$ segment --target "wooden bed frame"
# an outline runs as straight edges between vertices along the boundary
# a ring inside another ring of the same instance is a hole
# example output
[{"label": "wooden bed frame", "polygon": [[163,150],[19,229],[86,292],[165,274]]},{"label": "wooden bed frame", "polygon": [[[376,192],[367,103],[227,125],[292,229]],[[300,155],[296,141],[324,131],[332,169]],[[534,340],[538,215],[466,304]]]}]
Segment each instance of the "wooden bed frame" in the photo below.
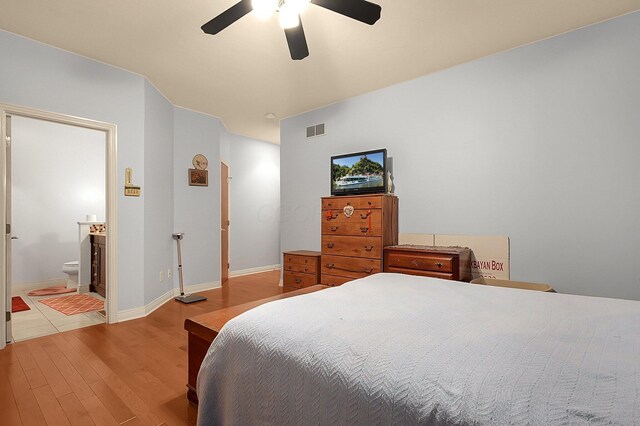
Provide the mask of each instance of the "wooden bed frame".
[{"label": "wooden bed frame", "polygon": [[196,389],[197,376],[203,360],[212,342],[218,334],[227,321],[253,308],[265,303],[298,295],[310,293],[327,288],[327,286],[321,285],[313,286],[285,293],[275,296],[215,311],[199,315],[185,320],[184,327],[188,334],[188,372],[187,397],[189,401],[196,405],[198,404]]}]

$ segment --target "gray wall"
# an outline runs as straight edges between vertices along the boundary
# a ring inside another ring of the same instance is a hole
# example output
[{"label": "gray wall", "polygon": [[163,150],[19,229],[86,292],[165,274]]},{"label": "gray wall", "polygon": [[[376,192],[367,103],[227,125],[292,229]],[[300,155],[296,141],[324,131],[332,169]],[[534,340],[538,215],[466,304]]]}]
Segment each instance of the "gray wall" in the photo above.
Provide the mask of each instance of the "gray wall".
[{"label": "gray wall", "polygon": [[230,182],[230,210],[231,224],[229,232],[230,236],[230,271],[232,272],[280,264],[279,236],[280,178],[280,146],[228,133],[224,139],[228,139],[230,174],[232,178]]},{"label": "gray wall", "polygon": [[[144,177],[145,185],[143,189],[144,197],[144,300],[146,304],[163,295],[173,287],[173,279],[167,278],[167,270],[173,267],[173,255],[174,251],[172,238],[174,217],[173,210],[174,189],[173,184],[173,106],[152,85],[145,81],[145,122]],[[163,282],[159,280],[160,271],[163,271]],[[133,184],[136,184],[137,177],[134,172]]]},{"label": "gray wall", "polygon": [[[281,189],[282,204],[281,249],[320,249],[319,197],[329,194],[329,160],[331,155],[385,147],[393,161],[396,193],[399,197],[399,232],[483,235],[503,235],[511,238],[511,279],[552,283],[560,292],[640,299],[640,214],[640,168],[636,165],[640,154],[640,42],[640,13],[633,14],[377,91],[282,121],[281,126]],[[305,126],[325,122],[327,136],[305,140]]]},{"label": "gray wall", "polygon": [[140,76],[5,32],[0,30],[0,51],[4,55],[0,73],[0,102],[7,103],[116,124],[118,128],[118,185],[121,189],[124,184],[124,167],[133,167],[135,181],[143,187],[143,198],[126,197],[119,190],[118,207],[119,235],[118,259],[119,311],[142,306],[144,299],[144,273],[142,258],[144,251],[144,108],[144,79]]},{"label": "gray wall", "polygon": [[[183,244],[183,265],[185,285],[211,283],[220,280],[220,132],[222,125],[219,119],[208,115],[196,113],[182,108],[174,108],[174,171],[173,175],[174,195],[174,231],[185,233]],[[188,169],[193,168],[192,159],[197,154],[204,154],[209,161],[208,173],[209,187],[188,186]],[[174,282],[179,283],[177,273]]]}]

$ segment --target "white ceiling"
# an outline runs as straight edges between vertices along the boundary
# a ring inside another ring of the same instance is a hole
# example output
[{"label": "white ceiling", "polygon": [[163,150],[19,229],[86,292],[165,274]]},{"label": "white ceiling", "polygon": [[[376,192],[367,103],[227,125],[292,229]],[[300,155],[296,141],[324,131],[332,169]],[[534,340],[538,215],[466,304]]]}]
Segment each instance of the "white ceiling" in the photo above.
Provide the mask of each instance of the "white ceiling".
[{"label": "white ceiling", "polygon": [[[640,9],[640,0],[373,0],[382,6],[382,18],[373,26],[366,25],[311,4],[302,17],[311,56],[301,61],[291,61],[284,34],[274,17],[264,22],[249,14],[214,37],[204,34],[199,27],[234,4],[238,0],[0,0],[0,28],[144,75],[176,105],[218,116],[230,131],[255,138],[278,143],[280,119],[488,55],[539,40]],[[277,114],[275,120],[264,117],[269,112]]]}]

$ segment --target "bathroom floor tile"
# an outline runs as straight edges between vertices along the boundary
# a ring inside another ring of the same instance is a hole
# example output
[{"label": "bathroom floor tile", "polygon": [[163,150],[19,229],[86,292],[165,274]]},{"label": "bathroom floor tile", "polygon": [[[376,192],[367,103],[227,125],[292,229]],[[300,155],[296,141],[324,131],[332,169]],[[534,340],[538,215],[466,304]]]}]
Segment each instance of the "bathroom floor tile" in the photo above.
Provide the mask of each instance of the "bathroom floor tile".
[{"label": "bathroom floor tile", "polygon": [[41,312],[37,311],[25,311],[21,312],[12,314],[12,330],[21,330],[46,325],[51,323]]},{"label": "bathroom floor tile", "polygon": [[35,327],[22,329],[16,329],[15,323],[12,332],[14,341],[17,342],[33,338],[57,333],[59,331],[50,323],[46,323],[48,324]]},{"label": "bathroom floor tile", "polygon": [[88,326],[102,323],[104,321],[97,321],[82,314],[70,316],[65,319],[60,319],[52,320],[52,323],[57,330],[61,332],[71,330]]},{"label": "bathroom floor tile", "polygon": [[106,299],[96,292],[90,292],[89,295],[98,299],[102,301],[105,301]]},{"label": "bathroom floor tile", "polygon": [[104,316],[99,314],[97,311],[89,311],[91,312],[86,312],[82,314],[84,315],[91,319],[95,321],[98,321],[102,323],[106,322]]}]

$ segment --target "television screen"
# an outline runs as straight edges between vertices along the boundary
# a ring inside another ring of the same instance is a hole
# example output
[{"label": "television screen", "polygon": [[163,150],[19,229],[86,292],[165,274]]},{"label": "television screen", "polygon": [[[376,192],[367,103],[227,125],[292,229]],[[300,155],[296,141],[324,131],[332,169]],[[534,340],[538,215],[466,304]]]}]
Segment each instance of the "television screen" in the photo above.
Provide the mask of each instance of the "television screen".
[{"label": "television screen", "polygon": [[380,149],[371,151],[335,156],[331,157],[331,195],[349,195],[373,193],[383,193],[387,192],[386,165],[387,154],[386,149]]}]

